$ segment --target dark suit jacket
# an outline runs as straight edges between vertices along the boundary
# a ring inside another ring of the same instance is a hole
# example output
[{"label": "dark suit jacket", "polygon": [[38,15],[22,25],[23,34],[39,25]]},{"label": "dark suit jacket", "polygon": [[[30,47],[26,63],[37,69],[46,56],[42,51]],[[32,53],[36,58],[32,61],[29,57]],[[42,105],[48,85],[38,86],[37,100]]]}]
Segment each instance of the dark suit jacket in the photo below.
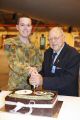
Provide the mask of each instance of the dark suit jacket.
[{"label": "dark suit jacket", "polygon": [[55,73],[51,73],[51,69],[52,59],[53,50],[50,48],[45,51],[44,56],[44,61],[42,67],[42,71],[40,72],[42,75],[44,80],[43,81],[43,88],[49,90],[54,90],[58,91],[58,94],[63,95],[74,96],[78,96],[78,83],[79,67],[80,55],[76,50],[65,43],[65,44],[62,50],[59,55],[54,64],[56,67],[56,69]]}]

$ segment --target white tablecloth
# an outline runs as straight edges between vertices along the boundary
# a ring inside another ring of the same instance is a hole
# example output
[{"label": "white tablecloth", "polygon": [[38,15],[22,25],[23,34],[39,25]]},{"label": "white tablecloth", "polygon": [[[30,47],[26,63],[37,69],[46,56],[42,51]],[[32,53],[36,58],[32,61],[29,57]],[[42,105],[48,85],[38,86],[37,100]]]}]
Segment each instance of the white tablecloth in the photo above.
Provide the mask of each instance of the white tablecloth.
[{"label": "white tablecloth", "polygon": [[[58,100],[64,101],[63,102],[63,103],[58,116],[57,118],[45,117],[36,116],[28,115],[20,114],[16,114],[5,112],[0,111],[0,120],[34,120],[32,119],[39,120],[80,120],[80,97],[76,97],[62,96],[58,96]],[[7,95],[11,92],[9,91],[2,91],[0,94],[0,104],[2,100],[3,102],[2,101],[3,105],[1,106],[0,107],[2,107],[5,103],[4,99],[6,95]]]}]

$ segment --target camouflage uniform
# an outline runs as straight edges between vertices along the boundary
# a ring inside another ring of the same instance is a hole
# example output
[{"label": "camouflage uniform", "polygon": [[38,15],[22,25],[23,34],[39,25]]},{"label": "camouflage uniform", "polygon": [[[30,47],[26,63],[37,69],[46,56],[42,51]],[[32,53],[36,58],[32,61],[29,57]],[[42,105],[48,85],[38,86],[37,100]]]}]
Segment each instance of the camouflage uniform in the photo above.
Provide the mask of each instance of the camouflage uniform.
[{"label": "camouflage uniform", "polygon": [[37,67],[38,72],[41,68],[41,65],[43,60],[43,56],[42,52],[31,43],[30,44],[30,45],[25,44],[20,41],[18,35],[17,37],[9,38],[4,41],[4,48],[8,58],[10,71],[9,74],[9,80],[8,82],[9,90],[18,89],[30,89],[30,84],[29,86],[28,81],[27,79],[29,75],[29,72],[27,68],[29,66]]}]

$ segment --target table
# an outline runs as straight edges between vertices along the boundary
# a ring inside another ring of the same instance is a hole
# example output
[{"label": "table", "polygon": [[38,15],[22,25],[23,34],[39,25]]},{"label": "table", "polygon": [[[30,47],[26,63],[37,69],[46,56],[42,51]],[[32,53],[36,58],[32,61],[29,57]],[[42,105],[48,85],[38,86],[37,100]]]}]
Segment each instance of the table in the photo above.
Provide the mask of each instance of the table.
[{"label": "table", "polygon": [[[45,117],[38,116],[26,115],[20,114],[16,114],[5,112],[0,111],[0,120],[24,120],[22,119],[27,120],[33,120],[33,119],[37,120],[35,119],[42,120],[40,119],[45,120],[80,120],[80,97],[74,97],[66,96],[62,96],[58,95],[58,100],[63,101],[63,103],[57,118]],[[10,91],[9,91],[3,91],[3,97],[6,98],[4,97],[10,93]],[[1,100],[1,95],[0,98]]]}]

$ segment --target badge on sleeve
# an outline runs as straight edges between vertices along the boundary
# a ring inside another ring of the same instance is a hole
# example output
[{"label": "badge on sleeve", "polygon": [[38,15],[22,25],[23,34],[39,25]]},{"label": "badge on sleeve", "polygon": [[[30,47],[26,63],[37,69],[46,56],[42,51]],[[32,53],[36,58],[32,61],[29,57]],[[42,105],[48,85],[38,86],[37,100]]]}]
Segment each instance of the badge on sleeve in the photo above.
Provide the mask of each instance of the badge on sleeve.
[{"label": "badge on sleeve", "polygon": [[10,48],[10,45],[6,44],[5,46],[4,44],[4,48],[7,50],[11,49]]}]

